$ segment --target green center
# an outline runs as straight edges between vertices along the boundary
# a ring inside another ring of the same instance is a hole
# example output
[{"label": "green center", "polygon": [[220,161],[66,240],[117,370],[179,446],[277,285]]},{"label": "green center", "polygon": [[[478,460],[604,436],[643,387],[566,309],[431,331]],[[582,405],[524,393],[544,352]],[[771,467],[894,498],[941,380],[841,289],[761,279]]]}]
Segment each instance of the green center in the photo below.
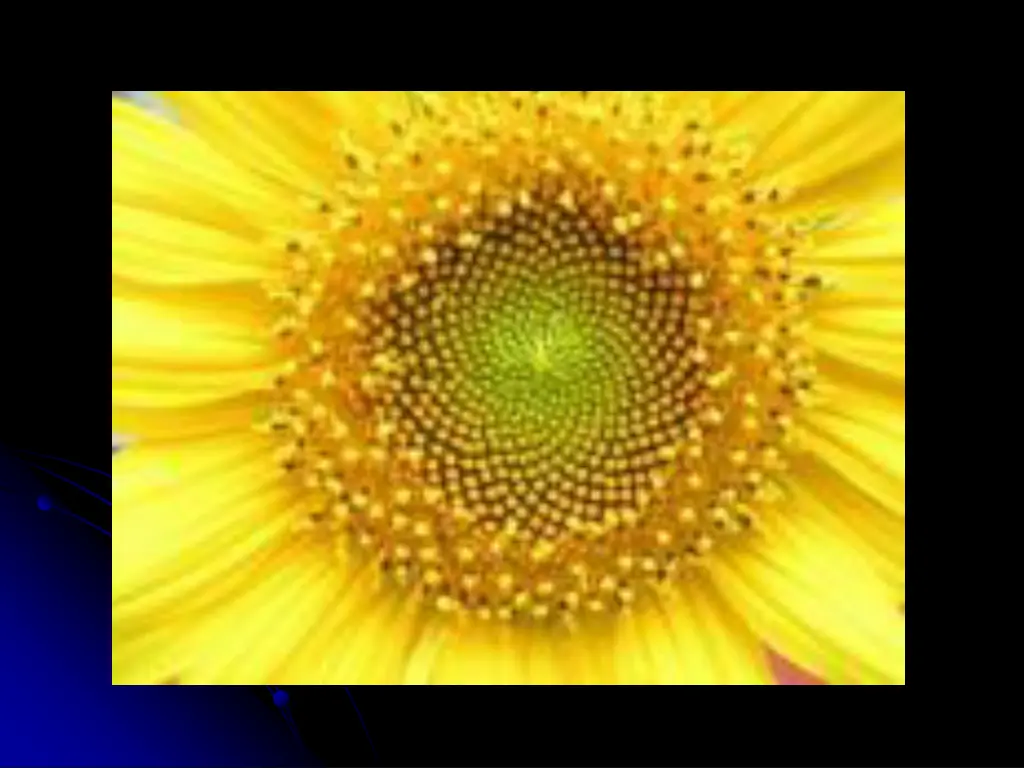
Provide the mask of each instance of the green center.
[{"label": "green center", "polygon": [[583,508],[582,514],[600,515],[600,504],[628,505],[645,486],[650,468],[659,464],[658,448],[678,437],[687,398],[682,360],[685,295],[679,290],[683,276],[669,270],[655,275],[625,257],[626,244],[583,218],[552,210],[522,213],[510,223],[494,224],[475,251],[437,243],[438,261],[422,267],[416,289],[395,293],[375,316],[375,344],[402,364],[385,417],[399,425],[398,440],[424,451],[427,480],[449,492],[452,499],[499,519],[505,508],[553,522],[558,510]]},{"label": "green center", "polygon": [[513,276],[496,297],[478,306],[463,326],[467,344],[464,397],[479,400],[494,431],[534,441],[571,440],[573,436],[592,428],[622,401],[623,375],[631,366],[629,350],[616,341],[615,323],[591,306],[585,284],[579,280],[560,285],[544,285],[543,272],[535,280],[522,274]]}]

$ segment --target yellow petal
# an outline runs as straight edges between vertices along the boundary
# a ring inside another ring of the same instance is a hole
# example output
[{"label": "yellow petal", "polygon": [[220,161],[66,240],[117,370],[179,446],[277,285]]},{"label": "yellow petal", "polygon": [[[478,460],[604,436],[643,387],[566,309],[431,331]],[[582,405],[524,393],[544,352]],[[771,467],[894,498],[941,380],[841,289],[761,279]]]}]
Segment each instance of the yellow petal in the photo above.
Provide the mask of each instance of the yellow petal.
[{"label": "yellow petal", "polygon": [[115,367],[144,367],[158,369],[180,369],[233,370],[270,366],[278,357],[272,348],[270,330],[273,314],[258,288],[243,286],[222,286],[214,290],[179,287],[169,290],[143,289],[115,281],[112,299],[112,362]]},{"label": "yellow petal", "polygon": [[530,639],[524,629],[503,623],[476,625],[471,622],[452,635],[446,644],[437,651],[429,678],[431,683],[448,685],[457,684],[514,685],[528,684],[531,680],[527,667]]},{"label": "yellow petal", "polygon": [[167,616],[197,604],[210,604],[246,581],[248,567],[278,548],[291,531],[293,496],[273,465],[273,441],[250,432],[230,432],[199,440],[152,444],[140,441],[115,454],[112,466],[112,519],[114,538],[112,554],[112,587],[115,622],[124,622],[158,612]]},{"label": "yellow petal", "polygon": [[250,589],[236,599],[215,608],[216,617],[197,639],[198,647],[191,673],[196,680],[217,684],[258,684],[268,679],[280,679],[272,676],[283,660],[299,652],[311,629],[325,618],[344,587],[345,582],[330,559],[323,542],[299,541],[292,547],[287,558],[253,577]]},{"label": "yellow petal", "polygon": [[760,641],[710,593],[708,585],[686,585],[654,604],[639,605],[630,613],[617,617],[583,616],[574,632],[560,626],[514,626],[503,623],[483,624],[470,620],[442,631],[428,631],[417,645],[416,681],[446,684],[761,684],[773,681]]},{"label": "yellow petal", "polygon": [[866,369],[876,374],[901,381],[905,380],[905,339],[901,336],[877,337],[853,334],[824,327],[816,327],[813,323],[804,338],[816,349],[817,359],[834,359],[841,364],[850,365]]},{"label": "yellow petal", "polygon": [[268,184],[236,165],[186,130],[121,99],[112,99],[112,201],[117,204],[156,211],[216,228],[230,230],[245,237],[262,237],[267,231],[290,230],[303,220],[304,214],[294,196]]},{"label": "yellow petal", "polygon": [[174,108],[184,128],[196,133],[227,157],[254,173],[284,185],[296,192],[304,191],[311,195],[322,194],[332,170],[330,145],[335,127],[321,100],[312,94],[301,92],[238,92],[180,91],[161,94]]},{"label": "yellow petal", "polygon": [[750,171],[754,177],[781,183],[793,192],[787,206],[792,209],[832,207],[846,208],[886,196],[902,194],[905,187],[905,94],[901,92],[735,92],[722,95],[713,100],[715,119],[730,129],[742,129],[751,142],[752,152]]},{"label": "yellow petal", "polygon": [[121,423],[130,435],[143,435],[142,427],[133,425],[152,423],[154,417],[165,423],[170,415],[150,417],[149,412],[155,409],[176,408],[215,408],[218,402],[237,397],[244,397],[245,393],[265,389],[279,367],[274,365],[233,370],[209,371],[188,370],[180,368],[156,368],[144,365],[115,365],[112,370],[112,392],[114,431],[119,432]]},{"label": "yellow petal", "polygon": [[322,195],[334,177],[346,168],[336,140],[340,132],[346,131],[359,142],[383,149],[392,138],[388,119],[405,119],[409,105],[401,92],[265,92],[169,92],[164,94],[180,115],[182,123],[234,161],[258,174],[295,190],[314,195]]},{"label": "yellow petal", "polygon": [[852,267],[872,267],[879,263],[902,262],[905,258],[905,199],[896,199],[879,204],[861,214],[852,213],[841,217],[834,224],[815,233],[813,249],[800,254],[801,262],[809,266],[828,268],[839,266]]},{"label": "yellow petal", "polygon": [[252,288],[238,285],[161,287],[143,286],[115,277],[113,281],[112,316],[112,396],[115,431],[125,429],[138,436],[130,422],[148,418],[145,414],[128,414],[132,411],[182,407],[211,407],[222,401],[267,388],[280,370],[281,361],[268,342],[271,317],[263,296]]},{"label": "yellow petal", "polygon": [[824,303],[814,311],[812,320],[814,327],[827,331],[832,331],[897,342],[905,338],[905,308],[901,305],[852,306],[839,303]]},{"label": "yellow petal", "polygon": [[905,512],[905,454],[904,415],[899,412],[858,419],[854,417],[820,410],[809,414],[800,422],[798,432],[800,445],[832,466],[852,483],[893,513],[902,516]]},{"label": "yellow petal", "polygon": [[750,140],[754,158],[765,154],[778,134],[798,118],[802,110],[819,96],[815,92],[803,91],[756,91],[752,92],[731,91],[727,92],[703,92],[707,96],[715,124],[733,132],[739,132]]},{"label": "yellow petal", "polygon": [[647,611],[639,606],[634,614],[623,618],[615,660],[619,673],[618,682],[629,684],[691,684],[695,685],[736,684],[771,684],[773,680],[765,651],[759,639],[714,595],[713,586],[700,580],[682,583],[676,591],[662,596],[658,605]]},{"label": "yellow petal", "polygon": [[807,418],[826,430],[843,430],[848,421],[864,425],[872,431],[902,442],[905,438],[905,399],[903,389],[895,391],[865,387],[855,381],[829,377],[821,375],[815,388],[824,401],[816,408],[806,412]]},{"label": "yellow petal", "polygon": [[546,625],[511,624],[500,620],[482,622],[473,617],[427,626],[415,643],[406,675],[407,682],[456,685],[481,684],[493,685],[610,684],[618,681],[615,665],[615,637],[605,615],[596,621],[572,631],[560,624]]},{"label": "yellow petal", "polygon": [[[214,435],[228,431],[244,431],[252,425],[268,401],[265,392],[247,392],[235,396],[182,406],[179,398],[178,406],[156,407],[136,407],[124,405],[124,397],[115,397],[112,409],[112,432],[130,440],[142,439],[148,442],[162,440],[176,440]],[[180,393],[180,388],[169,391]]]},{"label": "yellow petal", "polygon": [[[592,666],[588,669],[583,666],[590,655],[583,649],[593,641],[584,635],[574,636],[564,631],[553,631],[552,627],[549,631],[532,632],[526,638],[524,675],[526,684],[541,685],[572,684],[590,684],[598,682],[601,676],[598,667]],[[574,656],[574,649],[579,649],[579,657]]]},{"label": "yellow petal", "polygon": [[860,361],[848,361],[827,353],[819,351],[815,358],[815,364],[819,377],[815,387],[822,392],[827,399],[838,400],[846,389],[861,393],[872,393],[872,397],[885,399],[890,407],[905,403],[905,382],[902,372],[902,362],[899,375],[886,375],[863,366]]},{"label": "yellow petal", "polygon": [[[879,200],[903,195],[905,191],[905,141],[901,141],[882,151],[865,158],[861,164],[845,165],[839,162],[822,164],[821,168],[830,168],[831,175],[823,176],[820,180],[810,181],[816,175],[808,171],[801,182],[801,172],[788,170],[783,182],[796,185],[791,196],[784,204],[784,209],[796,213],[820,212],[824,210],[841,211],[856,210],[862,206],[868,206]],[[817,176],[824,172],[819,170]]]},{"label": "yellow petal", "polygon": [[845,359],[868,358],[864,363],[870,365],[869,347],[874,347],[883,357],[901,355],[905,337],[905,201],[897,200],[877,205],[863,217],[851,217],[815,234],[814,245],[800,256],[800,266],[819,273],[830,287],[812,305],[810,339],[824,352],[836,352]]},{"label": "yellow petal", "polygon": [[341,580],[331,606],[322,619],[304,638],[301,649],[287,659],[281,659],[273,678],[296,684],[395,684],[403,682],[413,645],[431,619],[419,602],[405,590],[383,580],[376,566],[360,556],[349,555],[340,559],[337,567]]},{"label": "yellow petal", "polygon": [[877,157],[902,146],[905,140],[905,94],[901,92],[818,92],[803,101],[799,95],[778,94],[775,98],[794,107],[783,126],[775,126],[773,134],[757,147],[754,166],[776,172],[782,171],[802,186],[812,186],[843,175],[853,169],[874,161]]},{"label": "yellow petal", "polygon": [[432,675],[438,655],[444,647],[454,629],[451,622],[439,620],[425,622],[416,636],[407,658],[403,661],[403,669],[400,682],[407,685],[426,685],[432,683]]},{"label": "yellow petal", "polygon": [[815,245],[800,256],[801,267],[820,273],[830,289],[818,297],[812,310],[812,319],[816,328],[823,330],[867,334],[901,340],[905,332],[905,202],[899,200],[883,203],[861,218],[850,217],[815,235]]},{"label": "yellow petal", "polygon": [[814,674],[832,683],[902,684],[905,680],[905,624],[889,585],[844,537],[813,519],[799,516],[799,509],[789,509],[790,514],[767,515],[759,538],[744,541],[742,547],[724,548],[712,565],[712,576],[727,601],[743,616],[752,630],[774,648]]},{"label": "yellow petal", "polygon": [[181,672],[187,660],[188,638],[182,635],[177,625],[157,624],[145,632],[126,633],[120,629],[116,617],[113,624],[111,645],[112,661],[112,684],[117,685],[148,685],[173,683],[182,684]]},{"label": "yellow petal", "polygon": [[880,261],[869,265],[859,266],[834,265],[816,271],[828,281],[832,289],[825,299],[831,306],[886,305],[902,308],[905,304],[905,266],[902,260],[890,262]]},{"label": "yellow petal", "polygon": [[860,556],[869,562],[892,589],[894,604],[901,601],[905,586],[905,522],[859,490],[825,462],[813,455],[798,455],[793,457],[784,482],[798,514],[811,516],[835,531],[837,536],[845,537],[851,547],[856,547]]},{"label": "yellow petal", "polygon": [[265,280],[274,276],[283,263],[281,255],[258,241],[245,238],[234,232],[182,219],[166,213],[141,209],[115,203],[112,207],[112,270],[114,275],[144,283],[186,284]]},{"label": "yellow petal", "polygon": [[[812,306],[806,339],[823,356],[899,379],[905,378],[905,319],[903,266],[902,253],[901,232],[889,232],[876,239],[850,237],[839,240],[837,235],[830,239],[831,247],[817,249],[808,256],[807,264],[835,282],[835,290],[824,295]],[[872,259],[872,249],[879,249],[888,256]]]},{"label": "yellow petal", "polygon": [[397,91],[329,91],[316,93],[317,97],[323,99],[333,118],[334,124],[359,145],[377,151],[386,150],[393,145],[392,126],[397,123],[403,125],[413,118],[412,100],[409,92]]},{"label": "yellow petal", "polygon": [[282,683],[273,674],[283,660],[300,651],[309,631],[327,615],[343,584],[323,546],[310,541],[290,541],[260,563],[247,568],[246,580],[240,589],[188,614],[156,613],[147,624],[136,623],[128,631],[115,624],[113,640],[114,682],[154,683],[172,673],[184,684],[258,684],[270,678]]}]

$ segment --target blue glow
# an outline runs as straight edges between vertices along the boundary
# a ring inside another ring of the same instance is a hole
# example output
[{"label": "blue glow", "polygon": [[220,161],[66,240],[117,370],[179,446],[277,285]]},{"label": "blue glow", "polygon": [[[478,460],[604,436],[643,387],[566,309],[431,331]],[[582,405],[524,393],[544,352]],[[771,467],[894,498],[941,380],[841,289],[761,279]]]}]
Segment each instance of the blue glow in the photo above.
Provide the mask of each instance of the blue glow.
[{"label": "blue glow", "polygon": [[53,507],[52,502],[47,496],[41,495],[36,499],[36,505],[39,510],[46,511],[50,510]]}]

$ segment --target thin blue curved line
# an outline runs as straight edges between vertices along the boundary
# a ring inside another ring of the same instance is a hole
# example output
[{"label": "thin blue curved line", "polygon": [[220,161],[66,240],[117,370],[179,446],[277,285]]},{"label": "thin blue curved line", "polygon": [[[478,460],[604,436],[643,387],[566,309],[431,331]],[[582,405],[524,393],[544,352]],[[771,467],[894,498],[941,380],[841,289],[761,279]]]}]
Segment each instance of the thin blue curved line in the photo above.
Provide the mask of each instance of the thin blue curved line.
[{"label": "thin blue curved line", "polygon": [[111,533],[105,530],[88,520],[58,505],[54,505],[51,509],[55,509],[63,513],[73,517],[82,522],[94,528],[109,537],[111,536]]},{"label": "thin blue curved line", "polygon": [[[109,537],[111,536],[111,533],[88,520],[58,505],[54,504],[50,509],[55,509],[63,513],[73,517],[86,524],[94,528]],[[4,487],[0,487],[0,491],[17,495],[23,494],[25,492]]]},{"label": "thin blue curved line", "polygon": [[294,737],[304,746],[304,744],[298,731],[290,712],[285,708],[278,708],[282,717],[286,722]]},{"label": "thin blue curved line", "polygon": [[52,471],[30,462],[29,465],[47,473],[59,479],[100,500],[108,506],[111,506],[111,502],[105,499],[101,496],[86,488]]},{"label": "thin blue curved line", "polygon": [[38,453],[26,450],[15,449],[15,453],[26,454],[61,462],[103,475],[110,479],[111,475],[101,470],[84,465],[77,462],[62,458]]},{"label": "thin blue curved line", "polygon": [[[298,742],[307,752],[312,752],[302,738],[291,714],[289,705],[279,706],[274,703],[279,713],[285,721],[294,737]],[[285,690],[277,686],[269,685],[265,686],[271,695],[272,699],[277,690]]]},{"label": "thin blue curved line", "polygon": [[374,755],[375,760],[379,759],[367,728],[360,711],[348,687],[349,686],[343,686],[356,712],[358,718]]}]

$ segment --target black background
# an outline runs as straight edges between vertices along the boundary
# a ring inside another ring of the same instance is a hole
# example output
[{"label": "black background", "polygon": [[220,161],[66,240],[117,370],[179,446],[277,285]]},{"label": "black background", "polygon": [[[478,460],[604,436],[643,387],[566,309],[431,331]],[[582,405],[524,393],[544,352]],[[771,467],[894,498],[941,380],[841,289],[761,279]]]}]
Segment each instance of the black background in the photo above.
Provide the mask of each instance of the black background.
[{"label": "black background", "polygon": [[[962,196],[948,196],[950,164],[930,169],[922,160],[915,168],[913,247],[943,269],[915,268],[914,317],[922,317],[929,299],[937,306],[931,332],[914,331],[912,381],[923,381],[914,397],[911,461],[923,467],[915,473],[913,553],[915,581],[910,638],[911,686],[923,691],[802,687],[750,690],[694,688],[351,688],[383,765],[1020,765],[1001,744],[1014,743],[1018,725],[1012,715],[1020,632],[1014,628],[1019,537],[1010,528],[1019,505],[1016,468],[1001,469],[994,460],[1016,456],[993,432],[993,407],[1017,402],[1014,379],[975,375],[977,362],[996,360],[987,348],[952,344],[950,312],[965,318],[970,297],[984,303],[975,317],[1007,330],[1014,324],[994,317],[991,273],[952,268],[966,241],[953,235],[949,222],[990,222],[993,212],[964,211]],[[49,164],[35,187],[17,190],[27,203],[9,222],[11,235],[4,273],[2,438],[7,445],[105,467],[109,423],[108,389],[105,158],[97,149],[104,137],[70,130],[64,115],[77,110],[99,129],[104,118],[90,114],[98,95],[84,91],[30,129],[46,138]],[[290,701],[302,738],[326,765],[374,765],[374,756],[343,687],[289,687]],[[958,131],[932,155],[944,158],[947,147],[966,146],[962,126],[936,110],[931,125]],[[109,508],[76,498],[75,507],[109,529]],[[929,344],[936,349],[936,365],[927,375],[922,368]],[[966,413],[978,430],[961,436]],[[265,689],[255,686],[252,693],[273,706]],[[970,480],[971,493],[955,493],[964,479]],[[923,125],[928,109],[914,105]],[[65,492],[42,476],[56,496]],[[929,171],[936,176],[934,184],[923,184]],[[933,384],[926,399],[925,375]]]}]

